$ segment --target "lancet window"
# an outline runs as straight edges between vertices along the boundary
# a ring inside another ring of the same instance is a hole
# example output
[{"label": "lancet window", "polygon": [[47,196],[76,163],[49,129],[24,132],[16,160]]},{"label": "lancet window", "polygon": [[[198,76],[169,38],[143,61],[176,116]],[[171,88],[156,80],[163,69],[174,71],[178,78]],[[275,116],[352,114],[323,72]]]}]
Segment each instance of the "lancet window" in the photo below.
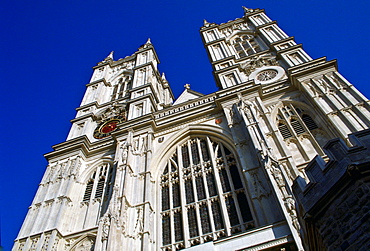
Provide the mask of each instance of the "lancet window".
[{"label": "lancet window", "polygon": [[306,163],[318,154],[323,156],[324,154],[322,147],[328,140],[327,134],[324,129],[319,127],[315,120],[311,117],[310,113],[300,107],[296,107],[291,104],[280,107],[276,120],[277,126],[283,138],[286,142],[287,146],[297,165]]},{"label": "lancet window", "polygon": [[178,250],[242,232],[254,227],[252,215],[248,203],[246,192],[240,171],[234,155],[225,145],[208,137],[189,138],[183,145],[178,146],[167,162],[161,177],[161,201],[162,233],[162,250]]},{"label": "lancet window", "polygon": [[277,116],[278,128],[280,132],[284,139],[287,139],[299,135],[310,132],[318,128],[317,124],[315,122],[310,115],[301,108],[297,108],[292,105],[288,105],[280,108],[279,113]]},{"label": "lancet window", "polygon": [[87,181],[85,191],[83,198],[83,202],[88,202],[93,199],[101,200],[105,201],[108,197],[109,196],[112,183],[113,175],[113,169],[112,167],[111,169],[109,164],[104,164],[96,169],[96,170],[91,176],[89,180]]},{"label": "lancet window", "polygon": [[236,52],[239,56],[241,58],[246,57],[250,55],[254,54],[261,51],[261,49],[259,45],[255,40],[254,36],[250,35],[243,35],[234,39],[233,44],[234,48]]}]

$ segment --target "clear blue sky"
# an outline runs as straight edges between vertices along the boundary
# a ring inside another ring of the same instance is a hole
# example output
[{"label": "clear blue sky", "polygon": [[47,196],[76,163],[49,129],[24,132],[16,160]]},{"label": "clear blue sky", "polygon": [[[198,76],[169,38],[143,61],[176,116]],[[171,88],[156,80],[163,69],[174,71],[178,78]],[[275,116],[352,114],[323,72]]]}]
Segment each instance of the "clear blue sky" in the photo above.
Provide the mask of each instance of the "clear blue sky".
[{"label": "clear blue sky", "polygon": [[295,37],[297,43],[302,43],[305,50],[315,59],[326,55],[329,60],[338,59],[339,71],[361,91],[368,97],[370,93],[369,80],[370,31],[369,1],[319,0],[308,1],[286,0],[281,1],[271,0],[226,0],[150,1],[146,0],[136,1],[100,1],[96,0],[84,1],[31,1],[3,0],[0,4],[0,22],[2,27],[0,31],[0,50],[2,58],[0,63],[1,85],[1,129],[2,138],[0,146],[0,189],[1,237],[4,250],[10,250],[34,196],[47,164],[42,155],[51,151],[51,146],[65,141],[70,125],[69,120],[75,117],[75,108],[79,106],[83,93],[92,73],[92,67],[107,56],[110,51],[115,51],[115,60],[131,54],[150,37],[161,61],[159,67],[160,71],[165,73],[176,97],[182,92],[184,83],[190,83],[193,90],[207,94],[216,90],[207,56],[200,39],[199,30],[206,18],[209,22],[222,23],[243,16],[242,5],[251,8],[263,8],[272,20],[276,20],[281,28],[289,35]]}]

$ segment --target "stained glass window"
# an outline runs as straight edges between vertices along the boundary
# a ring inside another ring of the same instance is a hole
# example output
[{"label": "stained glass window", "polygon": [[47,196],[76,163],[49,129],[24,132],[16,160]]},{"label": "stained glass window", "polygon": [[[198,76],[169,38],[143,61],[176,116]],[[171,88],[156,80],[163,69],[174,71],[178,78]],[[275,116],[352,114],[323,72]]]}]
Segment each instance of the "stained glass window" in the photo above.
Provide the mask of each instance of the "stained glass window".
[{"label": "stained glass window", "polygon": [[194,207],[190,207],[189,209],[188,207],[188,213],[189,231],[190,237],[193,237],[198,236],[198,226],[196,218],[196,212]]},{"label": "stained glass window", "polygon": [[[186,248],[235,233],[246,230],[242,223],[248,221],[248,225],[254,225],[252,219],[242,179],[236,159],[231,151],[224,145],[205,136],[204,138],[192,138],[183,143],[173,155],[165,166],[161,177],[162,229],[162,250],[170,250]],[[177,154],[181,156],[182,161],[177,163]],[[214,236],[208,234],[218,231]],[[239,229],[230,231],[231,227]],[[184,225],[182,220],[188,220]],[[186,235],[190,239],[183,239]],[[240,211],[239,216],[237,207]]]},{"label": "stained glass window", "polygon": [[163,244],[165,245],[171,243],[171,230],[170,219],[169,215],[164,215],[162,219],[162,232]]},{"label": "stained glass window", "polygon": [[199,208],[201,220],[202,232],[204,234],[211,232],[210,222],[208,212],[207,204],[205,203],[204,203],[200,205]]},{"label": "stained glass window", "polygon": [[197,176],[195,180],[196,180],[196,184],[198,200],[202,200],[206,198],[205,193],[203,181],[203,177],[201,176]]}]

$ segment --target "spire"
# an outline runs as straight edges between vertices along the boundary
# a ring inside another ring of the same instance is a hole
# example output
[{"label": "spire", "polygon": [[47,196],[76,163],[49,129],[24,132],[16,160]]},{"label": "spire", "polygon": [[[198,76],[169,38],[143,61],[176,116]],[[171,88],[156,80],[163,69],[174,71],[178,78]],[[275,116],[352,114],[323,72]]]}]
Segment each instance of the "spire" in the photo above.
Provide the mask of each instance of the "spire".
[{"label": "spire", "polygon": [[149,37],[145,44],[141,45],[139,48],[139,49],[148,48],[149,46],[153,46],[152,45],[150,38]]}]

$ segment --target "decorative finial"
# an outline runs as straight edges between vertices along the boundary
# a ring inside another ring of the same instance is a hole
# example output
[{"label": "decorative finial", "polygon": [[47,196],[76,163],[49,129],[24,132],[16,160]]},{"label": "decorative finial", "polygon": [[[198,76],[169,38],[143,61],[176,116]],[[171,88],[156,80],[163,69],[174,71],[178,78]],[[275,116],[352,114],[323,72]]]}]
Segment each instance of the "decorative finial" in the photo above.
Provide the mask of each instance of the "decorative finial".
[{"label": "decorative finial", "polygon": [[109,55],[103,60],[105,61],[109,61],[113,60],[113,55],[114,51],[111,51]]},{"label": "decorative finial", "polygon": [[205,27],[209,27],[210,25],[210,24],[205,18],[204,21],[204,25]]},{"label": "decorative finial", "polygon": [[149,37],[146,43],[147,44],[151,44],[151,41]]},{"label": "decorative finial", "polygon": [[163,72],[161,76],[162,80],[166,80],[165,73],[164,74]]},{"label": "decorative finial", "polygon": [[190,88],[190,83],[189,85],[188,83],[184,85],[185,88],[189,90]]},{"label": "decorative finial", "polygon": [[243,10],[244,10],[244,14],[247,15],[249,13],[253,12],[254,10],[255,9],[251,9],[244,6],[242,6]]}]

